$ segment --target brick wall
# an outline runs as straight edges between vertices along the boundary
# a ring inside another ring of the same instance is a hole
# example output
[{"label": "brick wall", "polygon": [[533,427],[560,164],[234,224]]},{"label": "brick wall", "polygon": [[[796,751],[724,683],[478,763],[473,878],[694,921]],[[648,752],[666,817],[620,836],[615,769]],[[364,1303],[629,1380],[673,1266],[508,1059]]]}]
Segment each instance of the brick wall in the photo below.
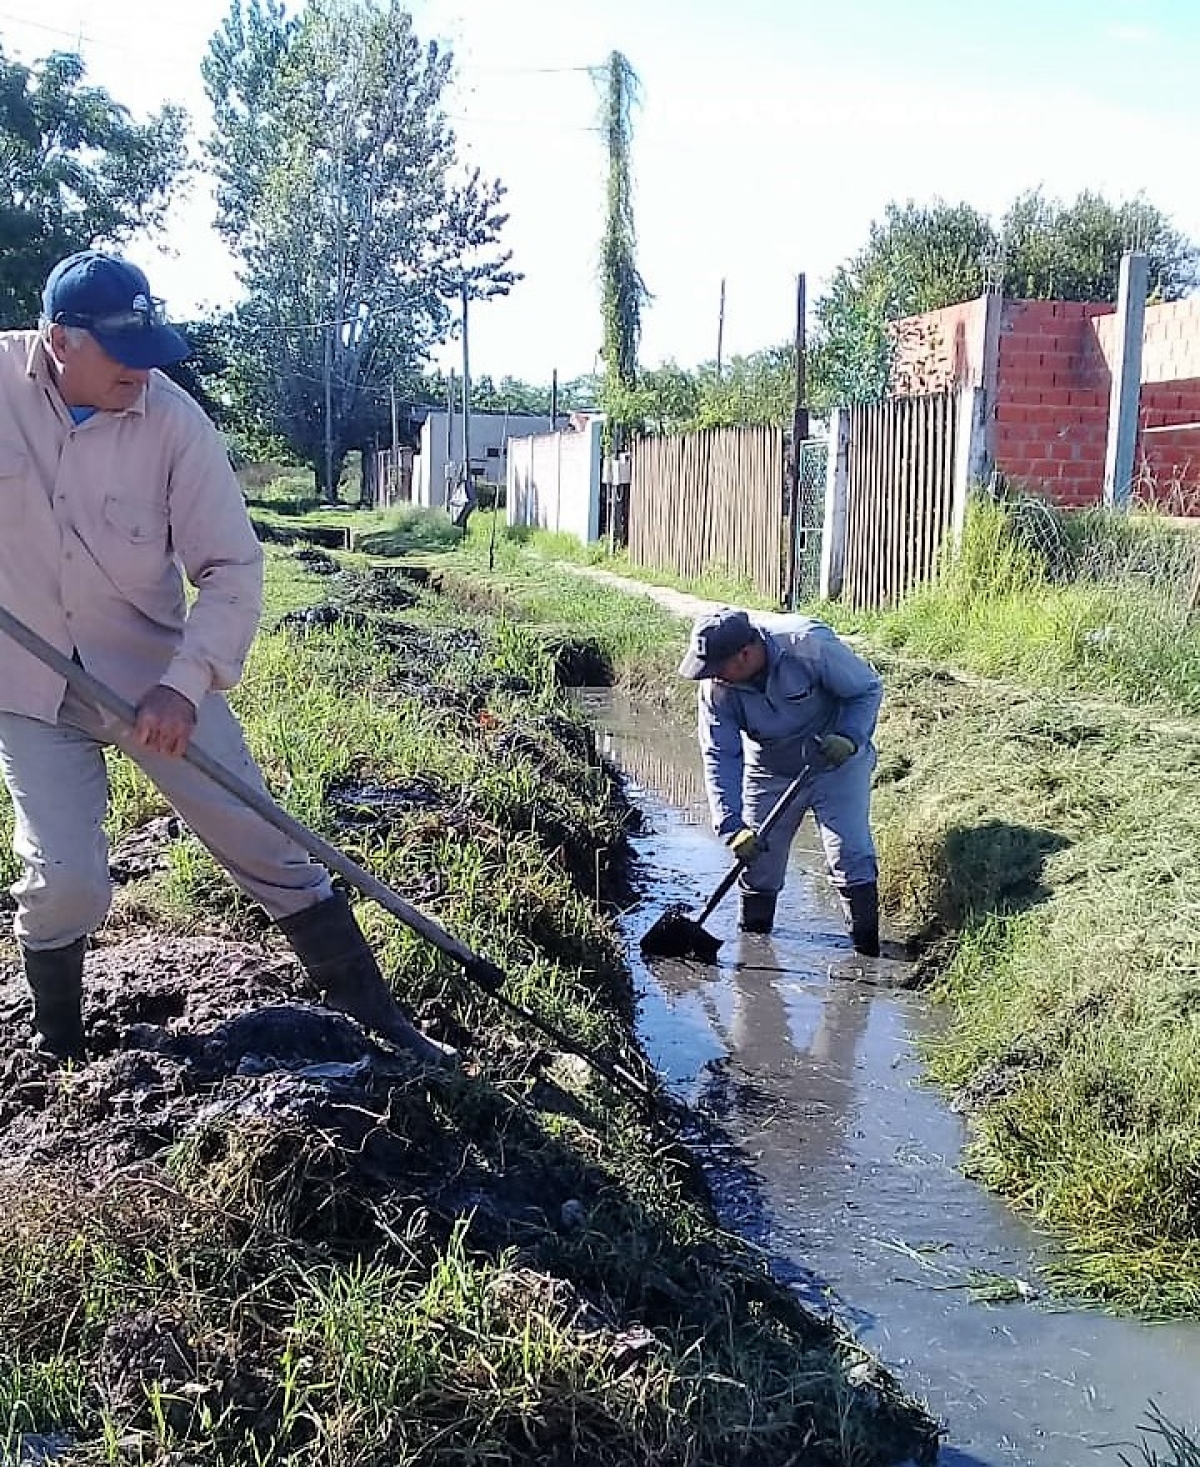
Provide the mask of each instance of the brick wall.
[{"label": "brick wall", "polygon": [[[1048,493],[1055,502],[1071,508],[1095,504],[1102,496],[1112,366],[1116,350],[1116,320],[1113,306],[1090,303],[1004,300],[1000,309],[992,416],[992,449],[996,468],[1012,482]],[[987,382],[984,298],[897,323],[898,352],[893,388],[898,395]],[[1200,298],[1147,307],[1144,335],[1140,427],[1200,422]],[[1200,429],[1140,435],[1136,461],[1136,491],[1140,499],[1159,502],[1173,513],[1200,514]]]},{"label": "brick wall", "polygon": [[957,386],[983,386],[986,378],[985,342],[986,298],[981,297],[900,321],[894,327],[897,348],[892,377],[892,393],[896,396],[913,396],[933,393]]},{"label": "brick wall", "polygon": [[1004,301],[1001,311],[993,449],[996,468],[1010,479],[1044,489],[1062,506],[1079,507],[1096,501],[1102,489],[1111,371],[1095,344],[1092,320],[1113,308],[1084,302]]},{"label": "brick wall", "polygon": [[[1139,424],[1141,428],[1200,422],[1200,298],[1146,307],[1143,343]],[[1156,502],[1172,513],[1200,514],[1200,429],[1190,429],[1172,433],[1140,433],[1135,469],[1138,498]],[[1096,349],[1110,369],[1116,353],[1116,319],[1111,315],[1094,323]]]}]

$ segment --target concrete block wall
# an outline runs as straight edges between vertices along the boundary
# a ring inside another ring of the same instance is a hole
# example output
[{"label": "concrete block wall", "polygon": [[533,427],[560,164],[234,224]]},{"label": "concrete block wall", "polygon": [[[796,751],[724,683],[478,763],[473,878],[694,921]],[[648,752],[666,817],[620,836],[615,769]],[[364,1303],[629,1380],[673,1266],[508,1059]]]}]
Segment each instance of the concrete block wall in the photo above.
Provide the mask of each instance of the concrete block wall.
[{"label": "concrete block wall", "polygon": [[[1142,429],[1177,424],[1200,423],[1200,298],[1146,307],[1143,340],[1139,424]],[[1141,433],[1135,465],[1138,499],[1158,502],[1171,513],[1200,514],[1200,428],[1168,433]],[[1096,348],[1110,369],[1115,355],[1115,317],[1106,317],[1095,322]]]}]

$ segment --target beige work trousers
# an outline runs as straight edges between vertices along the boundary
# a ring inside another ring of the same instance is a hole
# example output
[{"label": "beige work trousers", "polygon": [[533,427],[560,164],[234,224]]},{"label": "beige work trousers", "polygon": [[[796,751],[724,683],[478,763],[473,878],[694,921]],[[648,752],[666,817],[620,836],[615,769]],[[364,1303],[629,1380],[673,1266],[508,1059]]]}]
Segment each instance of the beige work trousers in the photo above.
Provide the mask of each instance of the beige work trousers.
[{"label": "beige work trousers", "polygon": [[[107,838],[103,827],[109,796],[104,746],[116,746],[144,771],[233,881],[273,918],[288,916],[332,894],[329,873],[294,842],[184,760],[147,751],[135,745],[125,725],[68,689],[56,725],[11,713],[0,713],[0,768],[14,807],[13,848],[24,870],[10,889],[18,905],[13,927],[20,942],[35,951],[64,946],[91,932],[105,919],[111,899]],[[194,742],[246,783],[264,789],[262,777],[248,750],[240,726],[222,695],[210,692],[199,707]]]}]

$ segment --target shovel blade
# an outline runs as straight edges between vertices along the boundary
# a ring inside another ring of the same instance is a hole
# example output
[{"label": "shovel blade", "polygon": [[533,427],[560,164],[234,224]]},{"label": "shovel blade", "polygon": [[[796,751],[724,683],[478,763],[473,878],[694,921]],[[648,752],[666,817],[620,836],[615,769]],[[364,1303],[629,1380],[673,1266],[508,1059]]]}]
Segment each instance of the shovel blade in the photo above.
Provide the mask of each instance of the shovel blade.
[{"label": "shovel blade", "polygon": [[715,963],[722,941],[711,934],[699,923],[688,917],[686,908],[679,904],[668,907],[641,939],[640,948],[643,957],[690,959],[709,964]]}]

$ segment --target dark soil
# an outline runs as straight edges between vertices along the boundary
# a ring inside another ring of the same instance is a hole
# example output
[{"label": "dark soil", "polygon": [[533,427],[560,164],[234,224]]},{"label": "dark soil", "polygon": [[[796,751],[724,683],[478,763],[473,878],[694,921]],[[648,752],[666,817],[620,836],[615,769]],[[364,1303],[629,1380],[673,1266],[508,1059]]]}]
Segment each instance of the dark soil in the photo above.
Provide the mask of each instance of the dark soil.
[{"label": "dark soil", "polygon": [[[403,1053],[378,1042],[355,1022],[322,1007],[292,958],[265,947],[207,937],[168,937],[157,934],[90,951],[84,980],[88,1060],[64,1071],[31,1047],[24,980],[10,965],[0,977],[0,1172],[31,1178],[40,1165],[64,1169],[100,1188],[116,1173],[163,1159],[173,1147],[210,1136],[216,1128],[276,1123],[313,1140],[333,1141],[346,1172],[347,1202],[360,1232],[374,1200],[419,1188],[447,1219],[475,1207],[506,1231],[520,1218],[545,1222],[546,1178],[536,1169],[523,1181],[516,1169],[497,1184],[463,1160],[461,1136],[435,1118],[425,1094],[436,1082]],[[451,1090],[470,1082],[456,1075],[440,1082]]]}]

